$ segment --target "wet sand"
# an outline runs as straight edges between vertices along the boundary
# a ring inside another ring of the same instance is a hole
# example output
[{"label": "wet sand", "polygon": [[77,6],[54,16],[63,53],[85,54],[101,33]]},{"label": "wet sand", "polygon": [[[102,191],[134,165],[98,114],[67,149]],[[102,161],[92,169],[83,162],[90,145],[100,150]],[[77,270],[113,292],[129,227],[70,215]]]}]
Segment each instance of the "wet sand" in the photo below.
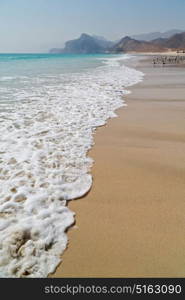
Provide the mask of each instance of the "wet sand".
[{"label": "wet sand", "polygon": [[63,256],[63,261],[52,277],[185,277],[184,255],[185,251],[185,68],[170,68],[154,67],[149,63],[138,62],[134,60],[128,64],[135,66],[146,74],[143,82],[129,88],[133,92],[125,97],[128,107],[118,110],[118,118],[111,119],[106,126],[98,129],[95,136],[95,145],[89,154],[95,161],[92,171],[94,179],[92,190],[86,197],[69,202],[69,208],[76,213],[76,227],[72,227],[68,232],[69,246]]}]

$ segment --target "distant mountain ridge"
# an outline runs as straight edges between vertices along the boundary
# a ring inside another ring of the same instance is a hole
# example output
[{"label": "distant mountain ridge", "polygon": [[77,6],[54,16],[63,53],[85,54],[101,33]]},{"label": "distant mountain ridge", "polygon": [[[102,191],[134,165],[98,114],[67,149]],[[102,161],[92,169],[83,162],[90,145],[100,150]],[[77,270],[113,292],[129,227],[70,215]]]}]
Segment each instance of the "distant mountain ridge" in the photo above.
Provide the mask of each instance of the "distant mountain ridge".
[{"label": "distant mountain ridge", "polygon": [[104,37],[93,35],[92,37],[94,38],[99,45],[106,49],[111,47],[117,42],[110,41],[105,39]]},{"label": "distant mountain ridge", "polygon": [[140,34],[131,36],[131,38],[138,40],[149,41],[151,41],[155,39],[164,38],[169,38],[178,33],[182,33],[184,31],[176,29],[171,29],[173,30],[169,30],[164,32],[155,32]]},{"label": "distant mountain ridge", "polygon": [[181,49],[185,50],[185,32],[180,33],[176,34],[169,38],[161,38],[150,41],[139,41],[129,37],[125,37],[118,42],[117,44],[112,47],[111,51],[115,53],[124,52],[158,52],[167,51],[171,49],[173,50],[177,50]]},{"label": "distant mountain ridge", "polygon": [[164,47],[171,49],[184,49],[185,51],[185,32],[181,32],[183,33],[176,34],[171,37],[167,39],[156,39],[152,41],[153,43],[153,44]]},{"label": "distant mountain ridge", "polygon": [[[116,43],[111,41],[108,41],[102,37],[95,36],[91,36],[87,34],[83,33],[78,39],[71,40],[66,42],[64,49],[56,48],[50,49],[50,53],[55,53],[78,54],[85,54],[108,53],[133,52],[158,52],[167,51],[170,49],[185,49],[185,32],[180,32],[182,33],[177,33],[173,35],[168,38],[157,38],[150,41],[140,40],[135,39],[132,37],[127,36],[123,38]],[[167,35],[175,31],[173,30],[164,33]]]}]

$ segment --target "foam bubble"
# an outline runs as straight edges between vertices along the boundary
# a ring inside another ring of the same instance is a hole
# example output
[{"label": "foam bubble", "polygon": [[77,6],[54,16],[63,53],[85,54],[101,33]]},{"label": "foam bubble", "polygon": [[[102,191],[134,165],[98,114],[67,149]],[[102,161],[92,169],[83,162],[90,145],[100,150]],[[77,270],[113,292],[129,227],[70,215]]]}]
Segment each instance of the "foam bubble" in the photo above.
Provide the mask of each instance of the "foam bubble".
[{"label": "foam bubble", "polygon": [[143,74],[137,71],[121,65],[116,61],[119,59],[106,59],[106,65],[83,73],[57,75],[52,77],[46,75],[35,78],[30,78],[29,85],[25,85],[20,89],[12,89],[12,96],[17,100],[11,104],[11,111],[0,111],[1,121],[0,134],[1,138],[0,163],[0,228],[1,232],[0,239],[0,272],[3,277],[46,277],[49,273],[53,272],[61,260],[61,255],[67,244],[66,229],[74,223],[74,214],[66,206],[66,201],[81,197],[90,190],[92,183],[92,178],[90,171],[93,162],[91,158],[87,157],[87,153],[93,145],[93,134],[96,128],[105,124],[108,118],[116,117],[115,110],[124,105],[122,95],[128,93],[124,88],[142,80]]}]

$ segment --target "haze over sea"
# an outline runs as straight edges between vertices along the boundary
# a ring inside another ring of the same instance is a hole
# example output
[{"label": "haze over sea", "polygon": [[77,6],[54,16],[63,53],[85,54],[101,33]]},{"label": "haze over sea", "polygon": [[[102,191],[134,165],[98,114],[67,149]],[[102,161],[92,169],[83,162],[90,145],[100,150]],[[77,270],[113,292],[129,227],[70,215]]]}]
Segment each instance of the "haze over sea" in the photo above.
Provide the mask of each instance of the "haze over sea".
[{"label": "haze over sea", "polygon": [[67,200],[78,198],[82,196],[90,190],[92,183],[92,178],[90,171],[92,159],[86,156],[93,143],[93,134],[96,128],[105,124],[108,118],[115,117],[115,109],[125,105],[122,96],[128,92],[125,88],[142,80],[143,73],[124,66],[124,60],[130,57],[126,55],[67,55],[37,54],[0,54],[0,137],[1,141],[0,158],[0,250],[0,275],[7,277],[44,277],[53,272],[61,260],[60,256],[66,247],[67,243],[66,228],[72,225],[74,221],[74,213],[69,210],[66,205]]}]

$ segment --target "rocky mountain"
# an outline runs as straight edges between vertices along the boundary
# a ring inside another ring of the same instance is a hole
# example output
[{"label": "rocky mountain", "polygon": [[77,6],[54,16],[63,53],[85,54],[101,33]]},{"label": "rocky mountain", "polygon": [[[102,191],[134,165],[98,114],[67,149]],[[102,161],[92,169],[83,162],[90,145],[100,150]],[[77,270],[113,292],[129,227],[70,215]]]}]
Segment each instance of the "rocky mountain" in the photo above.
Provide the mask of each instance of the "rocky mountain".
[{"label": "rocky mountain", "polygon": [[112,42],[108,41],[101,37],[93,36],[83,33],[78,39],[67,41],[64,49],[60,49],[54,48],[50,50],[50,53],[57,53],[76,54],[85,54],[102,53],[106,52],[107,49],[111,46],[112,46]]},{"label": "rocky mountain", "polygon": [[183,33],[176,34],[171,37],[167,39],[161,39],[163,38],[153,40],[152,43],[156,45],[171,49],[181,49],[185,50],[185,32],[181,32]]},{"label": "rocky mountain", "polygon": [[116,42],[110,41],[105,39],[104,37],[94,35],[92,36],[99,45],[104,48],[107,49],[113,46]]},{"label": "rocky mountain", "polygon": [[153,32],[144,34],[140,34],[131,36],[131,38],[138,40],[151,41],[155,39],[165,38],[169,38],[178,33],[182,33],[184,31],[176,29],[174,29],[164,32]]},{"label": "rocky mountain", "polygon": [[[161,38],[154,39],[150,41],[142,40],[138,40],[131,37],[126,36],[116,43],[108,41],[102,37],[96,36],[91,36],[87,34],[83,33],[78,39],[67,41],[64,49],[54,48],[50,50],[50,53],[55,53],[78,54],[86,54],[105,53],[134,52],[159,52],[164,51],[170,49],[185,49],[185,32],[181,32],[173,35],[168,38]],[[172,30],[167,32],[163,33],[163,36],[167,36],[178,30]]]},{"label": "rocky mountain", "polygon": [[111,48],[111,52],[117,53],[122,52],[151,52],[164,51],[164,47],[160,45],[156,44],[154,44],[151,42],[143,41],[139,41],[127,36],[123,38],[118,42],[118,43]]}]

